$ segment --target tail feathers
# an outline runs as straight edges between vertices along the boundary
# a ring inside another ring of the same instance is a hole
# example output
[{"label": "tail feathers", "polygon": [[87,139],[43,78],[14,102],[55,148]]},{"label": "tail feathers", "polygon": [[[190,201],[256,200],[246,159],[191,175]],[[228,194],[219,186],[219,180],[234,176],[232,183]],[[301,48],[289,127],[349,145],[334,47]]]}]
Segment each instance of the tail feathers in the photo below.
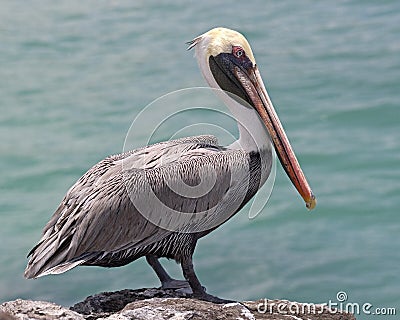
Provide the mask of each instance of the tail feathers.
[{"label": "tail feathers", "polygon": [[37,264],[29,262],[24,274],[25,278],[30,279],[38,278],[44,276],[52,274],[60,274],[70,270],[89,261],[99,255],[95,252],[93,253],[87,253],[80,256],[71,260],[65,262],[61,262],[55,265],[50,263],[42,264]]},{"label": "tail feathers", "polygon": [[90,260],[99,254],[95,252],[89,253],[85,253],[75,257],[68,256],[68,250],[70,243],[70,237],[59,241],[54,237],[50,237],[41,241],[37,246],[33,248],[29,254],[31,256],[24,273],[25,278],[29,279],[36,278],[46,275],[53,274],[59,274],[67,271]]},{"label": "tail feathers", "polygon": [[[70,270],[86,262],[86,260],[85,259],[81,259],[79,260],[62,263],[44,271],[33,276],[34,277],[29,277],[29,272],[25,271],[25,277],[30,278],[37,278],[48,275],[53,274],[60,274]],[[27,275],[28,272],[28,277]]]}]

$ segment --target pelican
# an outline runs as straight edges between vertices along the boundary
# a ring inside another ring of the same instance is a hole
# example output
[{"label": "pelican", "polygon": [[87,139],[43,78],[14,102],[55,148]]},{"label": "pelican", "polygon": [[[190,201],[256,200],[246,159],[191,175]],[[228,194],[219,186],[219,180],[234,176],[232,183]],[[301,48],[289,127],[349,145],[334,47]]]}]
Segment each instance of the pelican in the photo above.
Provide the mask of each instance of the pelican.
[{"label": "pelican", "polygon": [[[220,146],[216,137],[209,135],[190,137],[158,143],[120,154],[107,157],[88,170],[68,191],[50,220],[43,229],[42,236],[37,245],[28,254],[29,260],[24,274],[26,278],[36,278],[46,275],[63,273],[79,265],[109,267],[123,266],[141,257],[145,258],[158,277],[163,288],[177,288],[186,287],[191,290],[194,298],[219,303],[226,301],[206,292],[195,273],[192,258],[198,240],[217,228],[235,214],[256,194],[270,174],[274,148],[286,173],[310,210],[316,206],[316,199],[304,175],[266,90],[249,44],[243,35],[235,31],[221,27],[210,30],[190,41],[188,50],[194,48],[196,58],[202,74],[210,87],[214,88],[237,120],[240,138],[229,146]],[[185,280],[177,280],[170,277],[158,260],[163,257],[176,260],[181,266]]]}]

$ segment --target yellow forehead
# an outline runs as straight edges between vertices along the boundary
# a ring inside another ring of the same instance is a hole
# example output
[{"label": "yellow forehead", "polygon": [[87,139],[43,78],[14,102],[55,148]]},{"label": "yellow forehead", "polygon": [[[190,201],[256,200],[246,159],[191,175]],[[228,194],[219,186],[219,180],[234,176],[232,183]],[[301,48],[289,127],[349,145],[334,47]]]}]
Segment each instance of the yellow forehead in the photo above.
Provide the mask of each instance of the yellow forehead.
[{"label": "yellow forehead", "polygon": [[216,56],[221,53],[231,53],[232,49],[232,46],[239,46],[243,48],[248,58],[255,64],[255,60],[250,46],[248,42],[244,36],[238,32],[225,28],[219,27],[211,30],[199,37],[206,42],[207,57],[211,56]]}]

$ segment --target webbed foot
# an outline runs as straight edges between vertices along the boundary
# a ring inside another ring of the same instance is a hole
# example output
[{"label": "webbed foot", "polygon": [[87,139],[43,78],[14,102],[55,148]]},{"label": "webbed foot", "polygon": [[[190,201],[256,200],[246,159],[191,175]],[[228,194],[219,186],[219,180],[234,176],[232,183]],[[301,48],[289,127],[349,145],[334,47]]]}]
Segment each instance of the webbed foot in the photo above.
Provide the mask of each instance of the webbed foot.
[{"label": "webbed foot", "polygon": [[235,303],[236,301],[224,299],[211,295],[205,292],[204,293],[198,294],[193,295],[193,297],[197,299],[214,303],[219,304]]}]

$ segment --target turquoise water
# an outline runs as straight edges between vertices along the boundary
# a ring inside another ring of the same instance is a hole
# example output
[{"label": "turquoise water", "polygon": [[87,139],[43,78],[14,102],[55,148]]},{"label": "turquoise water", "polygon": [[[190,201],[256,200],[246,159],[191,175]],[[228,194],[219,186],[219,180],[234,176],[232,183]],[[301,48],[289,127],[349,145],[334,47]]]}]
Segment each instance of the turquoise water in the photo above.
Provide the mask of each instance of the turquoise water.
[{"label": "turquoise water", "polygon": [[[242,213],[199,242],[195,255],[195,264],[199,277],[209,292],[230,299],[281,298],[312,302],[336,301],[336,292],[345,291],[350,302],[370,303],[375,307],[395,307],[400,314],[399,238],[400,174],[400,105],[400,3],[396,1],[302,1],[267,2],[262,0],[248,2],[176,1],[174,5],[154,2],[67,1],[62,4],[50,1],[33,2],[3,1],[0,12],[0,135],[1,139],[0,222],[0,301],[18,298],[45,299],[68,305],[96,292],[158,285],[156,278],[145,262],[140,260],[125,267],[115,269],[77,268],[65,274],[27,281],[22,275],[27,261],[24,257],[39,238],[41,230],[70,186],[92,165],[106,156],[122,151],[124,139],[133,119],[144,106],[162,95],[181,88],[205,85],[191,51],[187,53],[185,42],[215,26],[226,26],[243,32],[250,42],[268,90],[305,172],[318,198],[317,209],[309,214],[279,165],[273,193],[263,213],[253,220]],[[179,268],[174,262],[165,262],[172,274],[180,276]],[[147,123],[138,123],[136,129],[139,133]],[[360,319],[374,317],[361,314]]]}]

